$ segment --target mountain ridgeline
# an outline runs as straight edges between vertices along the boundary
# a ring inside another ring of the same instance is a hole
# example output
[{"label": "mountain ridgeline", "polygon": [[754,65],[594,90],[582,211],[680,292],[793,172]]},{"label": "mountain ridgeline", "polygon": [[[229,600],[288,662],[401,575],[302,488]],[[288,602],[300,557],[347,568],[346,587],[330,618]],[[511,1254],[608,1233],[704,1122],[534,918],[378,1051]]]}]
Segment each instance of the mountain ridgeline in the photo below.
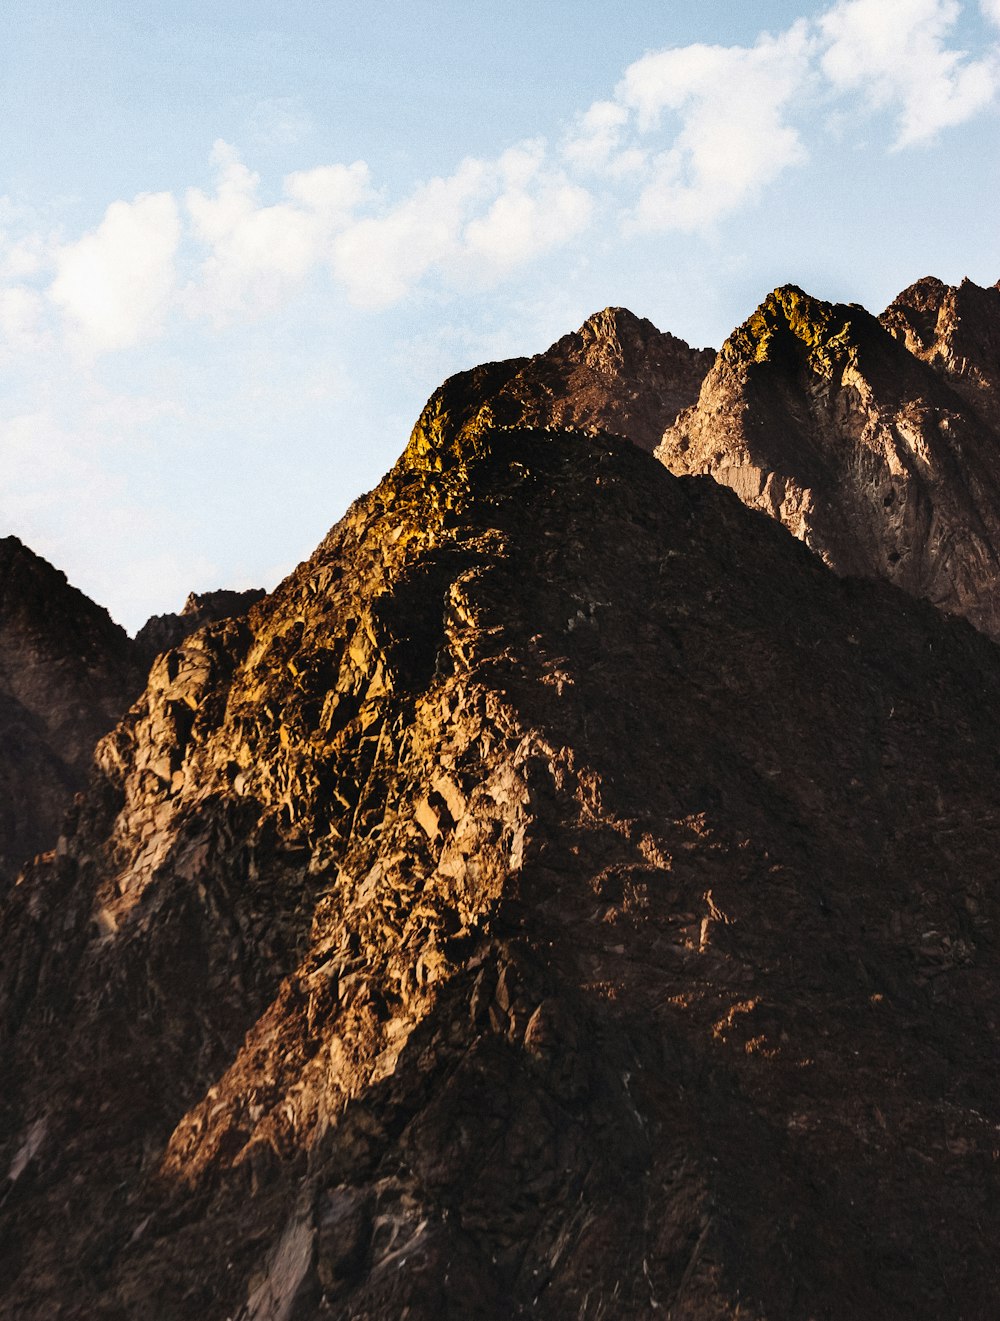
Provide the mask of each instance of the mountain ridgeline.
[{"label": "mountain ridgeline", "polygon": [[713,355],[612,308],[537,357],[484,365],[449,379],[429,400],[398,463],[271,595],[175,637],[164,624],[143,691],[97,745],[90,779],[62,824],[59,847],[32,859],[0,898],[0,1317],[268,1321],[675,1317],[675,1321],[988,1318],[997,1300],[1000,960],[995,859],[1000,848],[1000,585],[997,578],[997,291],[920,281],[879,318],[781,289]]},{"label": "mountain ridgeline", "polygon": [[777,290],[727,341],[701,387],[700,399],[667,429],[655,453],[674,473],[707,473],[733,489],[745,503],[781,521],[839,573],[879,577],[966,618],[995,638],[1000,634],[1000,395],[997,384],[1000,343],[1000,292],[965,284],[951,291],[934,281],[923,281],[904,292],[878,320],[859,307],[824,304],[791,287]]}]

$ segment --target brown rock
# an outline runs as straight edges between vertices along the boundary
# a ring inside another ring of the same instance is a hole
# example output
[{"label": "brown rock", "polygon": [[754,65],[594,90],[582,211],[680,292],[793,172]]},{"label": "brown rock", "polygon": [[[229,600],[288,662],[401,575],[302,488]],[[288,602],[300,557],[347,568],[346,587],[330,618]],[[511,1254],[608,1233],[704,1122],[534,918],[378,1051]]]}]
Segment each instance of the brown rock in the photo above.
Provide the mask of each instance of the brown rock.
[{"label": "brown rock", "polygon": [[154,665],[145,693],[109,737],[65,847],[31,869],[0,906],[0,1171],[13,1171],[0,1194],[0,1317],[469,1318],[600,1316],[630,1318],[989,1317],[997,1299],[998,901],[993,882],[1000,831],[993,790],[1000,742],[1000,652],[970,626],[882,583],[845,579],[707,478],[676,478],[636,446],[602,436],[495,426],[483,411],[512,370],[496,364],[447,383],[434,397],[398,465],[249,617],[206,626]]},{"label": "brown rock", "polygon": [[55,845],[71,797],[86,784],[95,743],[122,714],[142,682],[130,640],[104,610],[68,583],[64,575],[13,537],[0,540],[0,889],[32,855]]},{"label": "brown rock", "polygon": [[733,489],[745,503],[776,518],[839,573],[883,578],[949,612],[960,614],[995,638],[1000,634],[1000,483],[994,458],[999,443],[996,342],[1000,337],[1000,293],[967,285],[952,291],[934,281],[922,281],[900,297],[879,322],[859,307],[823,303],[790,286],[775,291],[725,344],[704,383],[698,403],[669,427],[655,453],[676,474],[706,473]]}]

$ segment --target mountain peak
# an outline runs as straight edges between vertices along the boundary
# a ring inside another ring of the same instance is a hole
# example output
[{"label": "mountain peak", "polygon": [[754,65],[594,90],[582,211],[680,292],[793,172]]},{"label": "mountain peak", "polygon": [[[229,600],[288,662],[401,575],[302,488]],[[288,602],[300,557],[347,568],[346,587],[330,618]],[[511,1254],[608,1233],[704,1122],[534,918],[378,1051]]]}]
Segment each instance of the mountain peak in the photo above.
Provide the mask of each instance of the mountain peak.
[{"label": "mountain peak", "polygon": [[577,333],[583,340],[603,340],[633,342],[637,340],[651,340],[657,338],[668,332],[661,332],[650,320],[638,316],[627,308],[619,306],[609,306],[588,316]]},{"label": "mountain peak", "polygon": [[530,359],[519,358],[483,364],[450,377],[431,395],[414,429],[407,452],[411,457],[449,451],[461,431],[473,426],[555,428],[618,435],[651,452],[667,424],[697,398],[701,383],[715,357],[713,349],[697,350],[623,307],[608,307],[589,316],[580,327]]},{"label": "mountain peak", "polygon": [[989,426],[1000,427],[1000,284],[984,288],[965,277],[958,286],[949,286],[934,277],[925,277],[907,288],[895,298],[880,316],[881,325],[916,357],[930,366]]},{"label": "mountain peak", "polygon": [[725,342],[721,355],[729,362],[773,363],[806,360],[813,366],[831,370],[872,338],[875,320],[861,306],[830,303],[808,294],[796,285],[789,284],[777,288],[769,294],[751,316]]},{"label": "mountain peak", "polygon": [[994,636],[1000,636],[1000,479],[993,460],[1000,399],[1000,293],[969,284],[954,290],[930,276],[911,285],[878,320],[858,305],[825,302],[791,284],[774,290],[726,342],[703,387],[698,404],[669,427],[655,453],[676,473],[707,473],[736,490],[745,502],[777,519],[840,573],[883,577],[945,609],[962,614]]}]

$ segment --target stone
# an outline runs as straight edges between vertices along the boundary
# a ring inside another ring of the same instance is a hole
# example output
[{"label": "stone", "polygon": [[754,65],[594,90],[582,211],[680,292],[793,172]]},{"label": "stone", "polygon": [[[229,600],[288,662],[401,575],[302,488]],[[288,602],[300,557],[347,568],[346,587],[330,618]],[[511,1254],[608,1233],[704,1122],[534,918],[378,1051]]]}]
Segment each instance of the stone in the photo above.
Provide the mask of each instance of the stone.
[{"label": "stone", "polygon": [[[996,1030],[1000,1013],[995,776],[1000,733],[1000,652],[982,632],[873,576],[847,579],[706,475],[676,476],[626,435],[554,419],[558,393],[532,396],[523,360],[465,372],[435,392],[398,463],[277,589],[243,616],[209,623],[161,656],[140,696],[103,740],[64,839],[0,892],[0,1169],[19,1171],[0,1193],[0,1316],[279,1317],[291,1321],[597,1316],[966,1318],[992,1315],[998,1290]],[[869,341],[907,389],[940,373],[876,322],[788,299],[734,341],[733,376],[771,393],[779,364],[789,407],[852,360],[856,389],[890,390],[867,369]],[[754,451],[739,482],[750,499],[773,498],[811,519],[821,482],[782,485]],[[840,381],[817,406],[850,422],[853,387]],[[544,426],[516,411],[540,396]],[[607,361],[628,366],[621,329]],[[565,627],[579,609],[599,626]],[[920,416],[899,414],[920,441]]]}]

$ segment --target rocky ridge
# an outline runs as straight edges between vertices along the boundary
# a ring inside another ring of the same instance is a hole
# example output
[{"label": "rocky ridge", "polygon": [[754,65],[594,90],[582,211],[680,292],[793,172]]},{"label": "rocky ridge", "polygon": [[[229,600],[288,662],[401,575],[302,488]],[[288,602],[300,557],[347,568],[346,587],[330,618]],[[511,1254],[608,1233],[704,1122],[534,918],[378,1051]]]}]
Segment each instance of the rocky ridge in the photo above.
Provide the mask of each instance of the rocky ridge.
[{"label": "rocky ridge", "polygon": [[714,349],[694,349],[676,337],[623,308],[609,307],[589,318],[578,331],[565,336],[543,353],[525,362],[489,403],[494,424],[568,428],[619,435],[651,452],[662,437],[663,427],[697,399],[700,386],[716,355]]},{"label": "rocky ridge", "polygon": [[94,745],[120,717],[143,682],[128,637],[109,615],[68,583],[64,575],[13,536],[0,540],[0,837],[0,893],[28,857],[56,845],[61,819],[74,794],[83,788],[89,774]]},{"label": "rocky ridge", "polygon": [[[430,401],[398,466],[248,618],[207,625],[157,660],[142,698],[98,748],[98,770],[57,857],[36,863],[0,912],[0,1064],[11,1085],[0,1099],[0,1316],[15,1317],[466,1318],[470,1317],[887,1318],[988,1316],[997,1294],[998,909],[991,875],[1000,833],[993,789],[1000,738],[1000,654],[982,635],[881,583],[841,580],[775,525],[705,478],[676,478],[634,446],[607,436],[498,424],[491,408],[524,364],[492,364],[449,381]],[[792,343],[791,380],[804,369]]]},{"label": "rocky ridge", "polygon": [[961,614],[993,637],[1000,637],[1000,479],[995,459],[1000,440],[1000,292],[965,283],[957,290],[927,279],[901,294],[879,321],[858,306],[823,303],[790,286],[775,291],[727,341],[702,386],[699,400],[669,427],[655,453],[675,474],[706,473],[733,489],[745,503],[779,520],[838,572],[883,578],[949,612]]},{"label": "rocky ridge", "polygon": [[955,391],[995,429],[1000,427],[1000,283],[984,289],[967,279],[954,288],[933,277],[926,277],[902,292],[881,315],[880,322],[917,357],[934,367]]},{"label": "rocky ridge", "polygon": [[148,665],[161,653],[178,646],[188,636],[208,623],[245,615],[250,608],[266,595],[262,589],[235,590],[219,589],[205,593],[190,593],[181,612],[153,616],[140,628],[135,637],[136,649]]}]

